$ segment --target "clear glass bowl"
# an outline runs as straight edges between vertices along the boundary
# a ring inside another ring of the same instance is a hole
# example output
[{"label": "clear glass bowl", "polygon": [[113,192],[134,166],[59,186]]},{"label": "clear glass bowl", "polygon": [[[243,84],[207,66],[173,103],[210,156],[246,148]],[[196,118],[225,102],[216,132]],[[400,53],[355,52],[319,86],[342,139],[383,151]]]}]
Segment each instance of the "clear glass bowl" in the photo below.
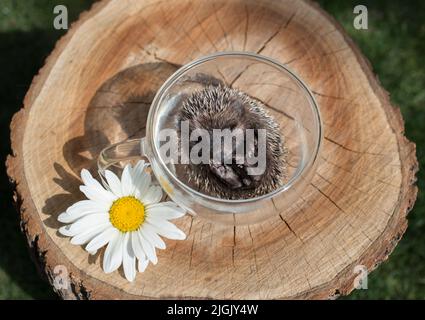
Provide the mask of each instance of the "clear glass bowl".
[{"label": "clear glass bowl", "polygon": [[[316,167],[322,139],[322,125],[318,106],[310,90],[296,74],[275,60],[255,54],[240,52],[223,52],[201,58],[182,67],[165,82],[157,93],[152,103],[147,120],[146,137],[140,140],[129,141],[109,147],[102,152],[99,159],[99,168],[101,173],[105,168],[118,161],[140,155],[146,156],[150,161],[155,176],[170,198],[196,216],[218,223],[241,225],[256,223],[278,214],[291,206],[310,181]],[[161,155],[159,133],[162,129],[175,129],[175,117],[182,98],[207,86],[206,77],[218,79],[230,87],[236,88],[264,103],[267,112],[279,123],[281,134],[288,152],[287,158],[288,166],[287,177],[282,186],[267,194],[247,199],[231,200],[217,198],[201,192],[188,183],[183,170],[179,170],[178,165],[165,161]]]}]

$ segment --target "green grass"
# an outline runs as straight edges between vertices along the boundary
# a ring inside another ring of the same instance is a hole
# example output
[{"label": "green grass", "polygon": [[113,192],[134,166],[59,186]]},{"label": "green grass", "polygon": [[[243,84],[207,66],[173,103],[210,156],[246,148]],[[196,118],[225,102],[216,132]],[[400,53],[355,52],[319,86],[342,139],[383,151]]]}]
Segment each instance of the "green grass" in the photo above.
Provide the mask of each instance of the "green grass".
[{"label": "green grass", "polygon": [[[51,1],[47,0],[0,0],[0,101],[1,105],[0,118],[0,133],[4,142],[0,144],[1,162],[4,163],[6,156],[10,152],[9,135],[9,125],[12,115],[21,108],[23,99],[33,77],[43,64],[45,59],[53,49],[55,43],[64,32],[53,30],[53,7],[58,4],[66,4],[69,10],[70,20],[75,20],[79,12],[89,7],[92,1],[68,0]],[[24,238],[19,229],[18,215],[12,204],[12,190],[3,168],[0,172],[0,225],[2,229],[0,233],[0,299],[51,299],[56,297],[49,285],[41,279],[30,257]]]},{"label": "green grass", "polygon": [[[425,71],[424,63],[425,49],[425,2],[418,0],[370,1],[332,0],[320,0],[320,4],[340,22],[370,60],[384,87],[390,92],[393,103],[400,106],[406,123],[406,135],[417,144],[417,155],[422,168],[425,155]],[[3,160],[10,151],[8,126],[12,116],[22,105],[22,101],[32,79],[63,32],[52,29],[53,5],[66,4],[70,12],[70,20],[74,20],[79,12],[89,7],[92,1],[88,0],[0,0],[0,99],[1,103],[0,124],[0,132],[5,142],[0,145],[0,150]],[[405,235],[389,259],[369,276],[369,289],[355,292],[347,298],[354,299],[425,299],[425,197],[420,192],[417,202],[409,217],[409,227]],[[1,182],[0,225],[3,229],[0,233],[0,299],[56,298],[49,286],[40,279],[26,249],[25,241],[19,230],[18,217],[11,203],[12,192],[3,169],[0,173]],[[368,31],[356,30],[352,27],[353,16],[353,7],[361,2],[369,8],[369,27]],[[424,174],[421,170],[418,175],[419,190],[424,190]]]},{"label": "green grass", "polygon": [[[322,0],[321,5],[338,19],[371,62],[383,85],[390,93],[392,102],[400,107],[405,120],[406,136],[417,144],[417,156],[422,170],[425,158],[425,68],[424,64],[425,46],[425,1],[361,1],[369,8],[369,29],[365,31],[355,30],[352,25],[352,9],[359,1],[338,1]],[[420,191],[414,208],[408,216],[409,226],[405,235],[388,260],[369,276],[369,289],[355,292],[348,298],[403,299],[425,299],[425,198]],[[418,185],[420,190],[424,190],[424,173],[421,169],[418,174]]]}]

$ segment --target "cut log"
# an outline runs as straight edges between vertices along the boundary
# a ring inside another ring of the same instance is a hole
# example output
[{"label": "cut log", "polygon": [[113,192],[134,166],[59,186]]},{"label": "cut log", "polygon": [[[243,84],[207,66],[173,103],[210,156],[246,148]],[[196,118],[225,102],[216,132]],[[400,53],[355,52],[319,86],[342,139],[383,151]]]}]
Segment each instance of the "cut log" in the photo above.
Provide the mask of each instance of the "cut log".
[{"label": "cut log", "polygon": [[[405,139],[403,121],[399,110],[391,105],[387,92],[381,88],[368,63],[336,21],[316,5],[308,1],[241,1],[180,0],[172,1],[144,0],[112,1],[106,0],[95,4],[89,12],[84,13],[60,41],[33,83],[24,101],[24,108],[15,115],[11,125],[13,154],[7,159],[8,175],[16,186],[16,200],[29,244],[36,253],[39,266],[53,284],[62,270],[70,285],[54,287],[66,299],[147,298],[221,298],[225,299],[332,298],[340,294],[345,295],[353,291],[356,265],[364,265],[370,272],[389,256],[407,227],[406,215],[416,200],[415,175],[418,167],[414,144]],[[90,258],[82,247],[70,245],[69,239],[59,236],[57,216],[72,203],[81,199],[79,173],[82,168],[90,168],[94,174],[96,159],[100,150],[111,143],[142,136],[149,106],[157,89],[178,67],[196,58],[215,52],[230,50],[257,52],[286,64],[300,76],[313,91],[320,107],[324,125],[324,143],[317,172],[306,190],[290,209],[261,224],[239,227],[221,226],[186,216],[177,223],[189,235],[186,241],[167,241],[167,250],[159,251],[159,263],[138,275],[134,283],[127,282],[120,271],[106,275],[101,269],[102,254]]]}]

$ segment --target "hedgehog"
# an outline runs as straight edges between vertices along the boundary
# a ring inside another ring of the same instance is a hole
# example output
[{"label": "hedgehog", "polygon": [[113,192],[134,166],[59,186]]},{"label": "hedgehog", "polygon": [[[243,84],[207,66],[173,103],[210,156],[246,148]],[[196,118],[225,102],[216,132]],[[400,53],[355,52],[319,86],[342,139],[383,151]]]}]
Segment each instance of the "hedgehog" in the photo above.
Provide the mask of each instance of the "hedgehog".
[{"label": "hedgehog", "polygon": [[[264,104],[258,100],[235,88],[231,88],[215,78],[211,78],[207,82],[205,76],[201,76],[205,86],[186,97],[182,103],[175,120],[176,130],[181,133],[181,121],[189,121],[189,133],[196,129],[207,129],[212,140],[213,129],[228,129],[232,130],[239,129],[254,129],[254,144],[245,145],[245,154],[258,152],[258,138],[257,129],[266,129],[266,165],[263,174],[249,175],[247,170],[250,166],[246,160],[242,163],[235,160],[235,152],[236,144],[232,144],[232,150],[221,150],[222,154],[231,152],[233,158],[231,163],[217,162],[212,161],[208,163],[194,164],[190,162],[185,167],[185,173],[189,182],[198,190],[205,194],[223,199],[234,200],[251,198],[267,194],[281,186],[286,176],[287,166],[286,160],[287,150],[284,145],[280,132],[279,126],[273,118],[266,112]],[[189,141],[189,152],[194,145],[198,141]],[[179,143],[181,148],[181,137]]]}]

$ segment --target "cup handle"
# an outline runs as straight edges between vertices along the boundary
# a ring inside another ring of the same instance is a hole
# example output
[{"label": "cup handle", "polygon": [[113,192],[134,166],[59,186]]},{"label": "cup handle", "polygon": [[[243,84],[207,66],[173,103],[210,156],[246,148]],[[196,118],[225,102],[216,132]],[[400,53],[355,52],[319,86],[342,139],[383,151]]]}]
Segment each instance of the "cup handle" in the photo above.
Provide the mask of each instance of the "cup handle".
[{"label": "cup handle", "polygon": [[101,179],[105,185],[105,170],[112,166],[118,165],[121,161],[129,161],[135,159],[139,159],[145,157],[149,161],[147,155],[145,141],[146,143],[146,137],[139,139],[133,139],[118,143],[112,145],[107,147],[100,152],[97,163],[98,167],[98,172]]}]

